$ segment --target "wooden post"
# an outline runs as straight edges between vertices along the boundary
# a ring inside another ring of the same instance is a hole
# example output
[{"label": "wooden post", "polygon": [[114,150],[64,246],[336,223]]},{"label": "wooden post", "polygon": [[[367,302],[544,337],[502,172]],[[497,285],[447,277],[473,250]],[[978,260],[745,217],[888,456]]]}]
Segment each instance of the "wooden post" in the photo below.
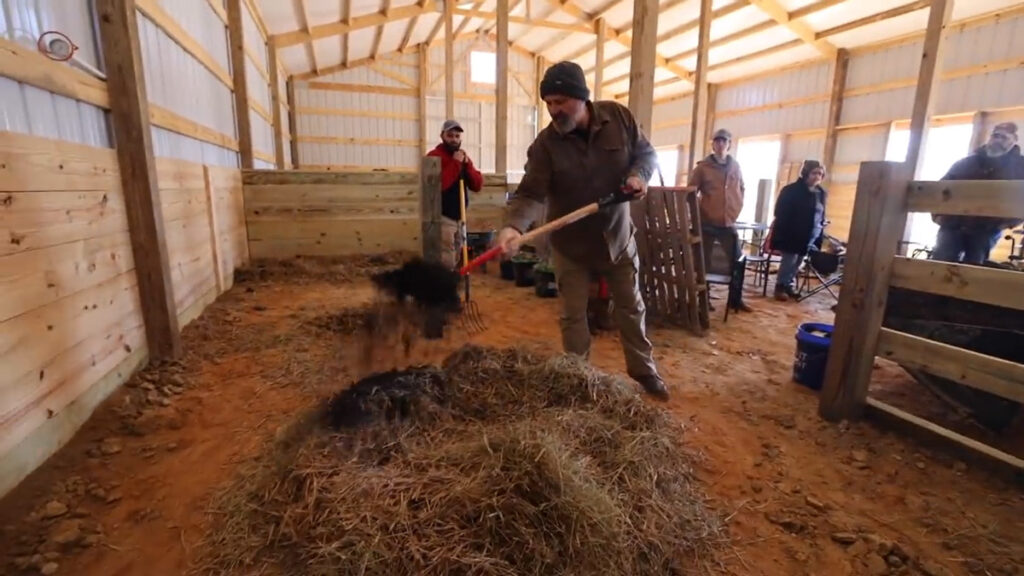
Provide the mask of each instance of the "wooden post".
[{"label": "wooden post", "polygon": [[421,154],[425,154],[429,146],[427,97],[429,84],[429,45],[425,43],[420,45],[418,50],[419,60],[418,97],[418,107],[419,129],[421,144]]},{"label": "wooden post", "polygon": [[510,74],[508,54],[509,50],[508,27],[508,0],[497,0],[496,90],[495,163],[495,174],[506,174],[508,165],[508,151],[509,81]]},{"label": "wooden post", "polygon": [[285,169],[285,164],[283,134],[283,119],[281,113],[281,99],[279,83],[279,69],[277,48],[272,44],[268,43],[268,54],[269,58],[268,62],[272,105],[272,113],[275,157],[275,164],[277,169],[281,170]]},{"label": "wooden post", "polygon": [[454,49],[453,20],[453,0],[444,0],[444,14],[445,36],[444,40],[445,58],[445,111],[446,119],[453,119],[455,115],[455,86],[454,82],[455,74]]},{"label": "wooden post", "polygon": [[838,128],[840,120],[849,62],[849,53],[847,49],[839,48],[832,69],[832,81],[824,147],[822,162],[826,169],[825,183],[830,183],[834,168],[838,134]]},{"label": "wooden post", "polygon": [[219,243],[220,233],[216,210],[216,192],[211,177],[209,166],[203,165],[204,184],[207,203],[207,208],[208,224],[210,231],[211,254],[215,276],[215,283],[218,295],[224,291],[223,268],[221,260]]},{"label": "wooden post", "polygon": [[111,116],[140,299],[150,359],[175,359],[181,356],[182,348],[171,279],[160,198],[153,155],[148,104],[137,23],[135,0],[98,0],[96,4],[108,89],[114,97],[110,99]]},{"label": "wooden post", "polygon": [[829,421],[860,417],[864,409],[888,293],[892,264],[907,216],[907,199],[912,165],[892,162],[866,162],[861,164],[850,231],[849,249],[845,267],[844,284],[840,296],[834,331],[831,340],[823,387],[820,395],[819,414]]},{"label": "wooden post", "polygon": [[954,0],[932,0],[929,10],[928,25],[925,36],[922,56],[911,119],[908,149],[905,162],[914,170],[913,175],[917,174],[923,159],[921,152],[926,142],[928,120],[930,116],[934,101],[932,97],[940,75],[939,70],[943,55],[945,31],[950,21]]},{"label": "wooden post", "polygon": [[249,103],[245,64],[246,58],[244,47],[244,34],[243,30],[241,0],[227,0],[227,5],[230,57],[233,81],[235,110],[241,165],[242,169],[252,169],[254,165]]},{"label": "wooden post", "polygon": [[706,146],[711,141],[715,128],[715,120],[718,84],[707,84],[707,101],[705,119],[705,126],[703,139],[703,143],[699,148],[700,155],[698,159],[703,157],[707,151]]},{"label": "wooden post", "polygon": [[542,55],[535,58],[536,67],[535,88],[535,104],[537,112],[537,123],[535,136],[545,127],[550,120],[547,113],[546,105],[541,96],[540,87],[539,87],[547,68],[546,62]]},{"label": "wooden post", "polygon": [[286,82],[287,99],[289,108],[288,117],[289,115],[289,126],[291,158],[291,162],[294,169],[298,168],[300,164],[299,159],[299,149],[297,133],[298,128],[297,123],[297,105],[294,81],[292,78],[288,78]]},{"label": "wooden post", "polygon": [[973,115],[972,124],[971,151],[976,150],[987,142],[988,136],[987,124],[988,122],[988,113],[983,111],[978,111]]},{"label": "wooden post", "polygon": [[[441,199],[440,158],[424,156],[421,161],[421,181],[420,200],[422,256],[425,262],[441,263],[442,242],[441,227],[442,223],[441,208]],[[443,338],[444,317],[442,312],[434,310],[428,310],[424,328],[424,336],[429,339]]]},{"label": "wooden post", "polygon": [[658,0],[635,0],[633,7],[633,21],[631,51],[630,83],[628,105],[641,131],[651,138],[652,131],[654,74],[656,66],[656,54],[658,15]]},{"label": "wooden post", "polygon": [[687,158],[685,145],[681,144],[677,146],[677,166],[675,182],[675,186],[684,186],[688,180],[690,171],[688,166],[686,164]]},{"label": "wooden post", "polygon": [[698,34],[698,44],[696,69],[694,75],[694,89],[691,122],[688,171],[692,169],[698,159],[703,157],[703,153],[707,142],[704,138],[706,132],[705,125],[707,120],[708,92],[707,82],[708,52],[710,41],[710,28],[712,17],[712,0],[701,0]]},{"label": "wooden post", "polygon": [[602,17],[597,19],[595,23],[596,41],[595,74],[592,100],[597,101],[602,98],[605,58],[605,44],[607,33],[606,19]]},{"label": "wooden post", "polygon": [[[755,222],[762,224],[769,225],[772,218],[772,196],[773,188],[771,179],[760,179],[758,182],[757,195],[755,207]],[[752,240],[755,245],[760,246],[768,232],[766,231],[755,231],[752,235]]]}]

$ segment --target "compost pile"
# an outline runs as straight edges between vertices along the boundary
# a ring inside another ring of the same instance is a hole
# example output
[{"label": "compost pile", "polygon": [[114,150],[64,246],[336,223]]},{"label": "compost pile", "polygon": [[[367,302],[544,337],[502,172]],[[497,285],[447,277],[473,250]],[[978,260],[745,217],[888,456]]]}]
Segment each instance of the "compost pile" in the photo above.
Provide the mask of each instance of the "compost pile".
[{"label": "compost pile", "polygon": [[720,520],[708,510],[690,467],[694,457],[681,443],[682,427],[662,411],[643,402],[633,386],[604,375],[568,356],[540,357],[519,349],[490,349],[467,345],[447,358],[440,368],[426,366],[375,374],[327,400],[279,433],[272,449],[216,500],[214,528],[206,541],[200,566],[203,573],[356,574],[378,575],[681,574],[695,566],[713,566],[715,548],[724,543]]}]

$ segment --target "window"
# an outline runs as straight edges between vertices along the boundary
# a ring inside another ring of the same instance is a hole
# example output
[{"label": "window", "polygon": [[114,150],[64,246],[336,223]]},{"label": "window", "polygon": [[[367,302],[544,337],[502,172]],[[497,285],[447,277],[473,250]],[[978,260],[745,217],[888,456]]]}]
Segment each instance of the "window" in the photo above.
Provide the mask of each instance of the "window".
[{"label": "window", "polygon": [[[954,163],[968,154],[973,131],[972,123],[960,123],[929,128],[923,154],[920,171],[915,177],[921,180],[940,180]],[[923,245],[933,246],[938,229],[928,213],[912,213],[910,225],[910,241]],[[901,162],[905,161],[909,143],[909,128],[893,128],[890,133],[885,156],[886,161]]]},{"label": "window", "polygon": [[746,192],[742,209],[737,221],[744,222],[754,222],[757,210],[757,198],[758,184],[760,180],[765,179],[772,181],[770,190],[774,191],[779,170],[781,151],[781,140],[777,138],[758,138],[754,139],[741,139],[738,143],[736,158],[741,167]]},{"label": "window", "polygon": [[[676,181],[678,158],[678,148],[675,146],[656,149],[658,166],[662,177],[666,186],[674,186]],[[657,169],[649,181],[649,185],[656,186],[661,186],[661,180],[658,176]]]},{"label": "window", "polygon": [[472,51],[470,55],[470,67],[471,83],[496,84],[496,55],[494,52]]}]

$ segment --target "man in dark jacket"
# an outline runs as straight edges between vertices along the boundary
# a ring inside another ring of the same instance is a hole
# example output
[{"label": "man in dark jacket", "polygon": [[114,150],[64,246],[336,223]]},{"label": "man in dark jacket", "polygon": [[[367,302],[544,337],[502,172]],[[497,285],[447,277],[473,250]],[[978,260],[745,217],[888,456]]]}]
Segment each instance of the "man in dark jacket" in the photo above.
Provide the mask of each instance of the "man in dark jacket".
[{"label": "man in dark jacket", "polygon": [[460,241],[458,223],[461,216],[459,201],[459,182],[463,179],[466,193],[465,204],[469,205],[469,192],[479,192],[483,184],[483,177],[470,158],[461,148],[463,129],[456,120],[448,120],[443,123],[441,134],[442,141],[426,155],[441,158],[442,216],[442,263],[446,266],[454,268],[459,260]]},{"label": "man in dark jacket", "polygon": [[[931,258],[935,260],[980,265],[987,260],[992,249],[1002,236],[1003,230],[1015,227],[1024,222],[1024,213],[995,217],[934,214],[932,219],[940,226]],[[1024,180],[1024,161],[1018,143],[1017,125],[1007,121],[995,126],[986,144],[979,148],[971,155],[955,163],[942,180]]]},{"label": "man in dark jacket", "polygon": [[785,186],[781,191],[774,210],[774,219],[769,248],[781,252],[781,259],[774,292],[776,300],[786,301],[791,297],[796,298],[798,294],[793,284],[800,262],[809,251],[820,247],[825,220],[826,192],[820,185],[825,175],[825,167],[815,160],[808,160],[803,163],[799,179]]},{"label": "man in dark jacket", "polygon": [[[519,238],[540,217],[546,201],[548,222],[624,188],[641,197],[657,163],[656,153],[627,108],[613,101],[592,102],[582,68],[573,62],[560,62],[547,69],[539,88],[552,119],[528,148],[525,174],[507,208],[506,225],[495,240],[507,255],[517,251]],[[587,322],[587,307],[592,272],[605,277],[614,303],[615,320],[621,335],[628,374],[657,399],[668,399],[668,392],[656,368],[645,326],[645,306],[638,287],[639,260],[628,203],[621,203],[550,233],[550,241],[559,287],[562,310],[560,321],[564,351],[588,358],[591,338]]]}]

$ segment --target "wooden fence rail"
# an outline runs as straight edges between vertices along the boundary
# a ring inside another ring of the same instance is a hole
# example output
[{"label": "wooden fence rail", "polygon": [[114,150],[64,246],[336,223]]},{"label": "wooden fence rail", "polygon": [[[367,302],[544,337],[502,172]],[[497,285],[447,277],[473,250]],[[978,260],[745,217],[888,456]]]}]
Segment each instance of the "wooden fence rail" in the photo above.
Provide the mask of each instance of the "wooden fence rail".
[{"label": "wooden fence rail", "polygon": [[923,429],[1023,472],[1024,461],[867,396],[875,356],[890,359],[909,369],[923,371],[1015,402],[1024,403],[1024,365],[1015,362],[899,331],[882,327],[891,287],[992,305],[1007,310],[1024,310],[1024,272],[960,264],[909,259],[895,255],[909,212],[986,216],[1024,216],[1024,181],[964,181],[912,182],[906,164],[887,162],[866,162],[861,165],[851,228],[847,264],[819,408],[820,415],[831,421],[859,417],[867,410]]}]

